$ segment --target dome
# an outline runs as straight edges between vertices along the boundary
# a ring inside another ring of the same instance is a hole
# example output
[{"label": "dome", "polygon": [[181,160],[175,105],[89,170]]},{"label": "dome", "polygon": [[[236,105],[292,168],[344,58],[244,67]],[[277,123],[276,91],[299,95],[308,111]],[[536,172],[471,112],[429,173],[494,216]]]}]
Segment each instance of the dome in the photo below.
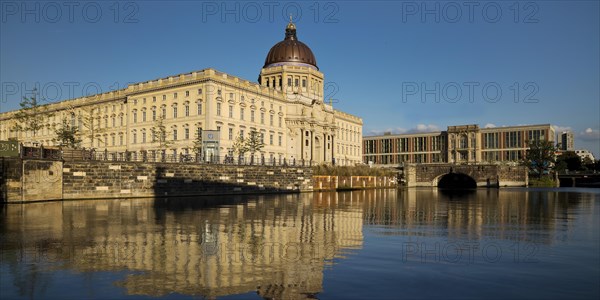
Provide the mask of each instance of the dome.
[{"label": "dome", "polygon": [[294,24],[290,22],[286,28],[284,40],[276,44],[272,47],[267,55],[263,68],[282,65],[291,65],[306,66],[318,69],[315,56],[312,51],[308,46],[297,39],[296,32],[296,28]]}]

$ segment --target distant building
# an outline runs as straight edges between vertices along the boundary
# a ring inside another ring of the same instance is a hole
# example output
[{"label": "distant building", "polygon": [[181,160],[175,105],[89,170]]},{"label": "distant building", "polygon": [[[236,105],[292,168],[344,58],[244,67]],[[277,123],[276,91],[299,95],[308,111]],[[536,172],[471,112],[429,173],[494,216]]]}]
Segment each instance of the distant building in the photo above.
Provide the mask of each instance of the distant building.
[{"label": "distant building", "polygon": [[593,153],[585,149],[580,149],[574,151],[581,159],[583,161],[587,158],[588,158],[592,161],[595,161],[595,157],[594,157]]},{"label": "distant building", "polygon": [[447,131],[407,134],[387,134],[376,136],[363,136],[364,163],[371,164],[432,163],[487,163],[517,161],[523,160],[529,141],[534,140],[554,141],[555,134],[554,130],[550,124],[519,126],[488,128],[481,128],[477,125],[448,126]]},{"label": "distant building", "polygon": [[574,149],[574,136],[573,132],[569,131],[565,131],[561,133],[560,139],[559,150],[568,151],[573,151]]}]

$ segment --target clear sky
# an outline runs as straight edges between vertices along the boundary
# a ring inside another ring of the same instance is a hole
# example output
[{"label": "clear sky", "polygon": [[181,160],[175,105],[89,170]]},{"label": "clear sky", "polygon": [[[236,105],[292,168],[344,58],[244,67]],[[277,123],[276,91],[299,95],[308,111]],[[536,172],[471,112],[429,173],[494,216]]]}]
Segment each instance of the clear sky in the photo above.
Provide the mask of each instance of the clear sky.
[{"label": "clear sky", "polygon": [[482,126],[499,126],[549,123],[557,126],[557,131],[571,129],[576,135],[576,148],[587,148],[600,158],[600,1],[426,1],[267,2],[257,1],[199,2],[187,1],[87,2],[83,1],[23,2],[2,0],[0,10],[0,75],[1,89],[0,112],[16,109],[21,98],[37,84],[44,98],[53,101],[124,87],[130,82],[139,82],[211,67],[256,82],[268,50],[284,37],[284,29],[291,12],[297,26],[299,39],[311,47],[327,82],[326,97],[333,98],[335,108],[363,117],[365,135],[381,133],[385,131],[402,132],[445,129],[447,125],[478,124]]}]

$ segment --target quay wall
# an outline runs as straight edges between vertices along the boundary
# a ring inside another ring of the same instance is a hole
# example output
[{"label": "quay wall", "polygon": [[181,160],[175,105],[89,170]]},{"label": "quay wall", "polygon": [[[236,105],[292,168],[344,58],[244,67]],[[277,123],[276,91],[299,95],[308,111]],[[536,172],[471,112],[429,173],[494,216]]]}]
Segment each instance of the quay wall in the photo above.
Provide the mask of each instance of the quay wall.
[{"label": "quay wall", "polygon": [[258,166],[164,163],[118,162],[109,161],[64,161],[3,159],[0,176],[0,193],[2,202],[20,202],[71,199],[93,199],[168,196],[180,196],[230,194],[302,192],[313,191],[312,168],[300,166]]},{"label": "quay wall", "polygon": [[396,177],[372,176],[313,176],[313,190],[345,190],[358,189],[381,188],[394,188],[398,187]]}]

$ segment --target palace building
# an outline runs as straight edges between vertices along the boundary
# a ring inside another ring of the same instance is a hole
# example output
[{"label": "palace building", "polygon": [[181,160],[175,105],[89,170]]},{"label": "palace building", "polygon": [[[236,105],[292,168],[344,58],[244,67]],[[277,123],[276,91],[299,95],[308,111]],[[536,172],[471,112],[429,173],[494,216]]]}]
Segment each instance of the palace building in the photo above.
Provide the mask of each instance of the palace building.
[{"label": "palace building", "polygon": [[[124,89],[45,105],[49,117],[44,119],[44,127],[36,132],[15,130],[16,120],[15,111],[0,113],[0,140],[17,139],[25,145],[55,145],[56,129],[65,119],[73,126],[77,126],[82,138],[81,146],[111,153],[118,159],[129,157],[139,160],[140,155],[155,157],[158,153],[175,154],[192,154],[198,135],[203,137],[203,157],[221,157],[234,155],[234,143],[238,136],[247,137],[251,131],[259,133],[265,145],[258,154],[269,162],[280,162],[285,159],[315,163],[334,163],[340,165],[353,165],[362,161],[362,118],[336,110],[324,97],[324,74],[319,70],[315,56],[307,45],[298,40],[295,24],[290,22],[286,27],[284,40],[274,45],[268,53],[256,83],[209,68],[202,70],[129,85]],[[155,134],[160,126],[168,146],[162,144]]]},{"label": "palace building", "polygon": [[363,137],[364,149],[364,163],[380,165],[396,165],[404,163],[452,163],[465,164],[517,162],[523,159],[528,148],[528,141],[537,140],[552,141],[554,144],[555,131],[550,124],[534,125],[486,128],[481,128],[477,125],[448,126],[446,131],[442,131],[426,133],[402,134],[393,134],[389,133],[377,136],[367,136]]}]

